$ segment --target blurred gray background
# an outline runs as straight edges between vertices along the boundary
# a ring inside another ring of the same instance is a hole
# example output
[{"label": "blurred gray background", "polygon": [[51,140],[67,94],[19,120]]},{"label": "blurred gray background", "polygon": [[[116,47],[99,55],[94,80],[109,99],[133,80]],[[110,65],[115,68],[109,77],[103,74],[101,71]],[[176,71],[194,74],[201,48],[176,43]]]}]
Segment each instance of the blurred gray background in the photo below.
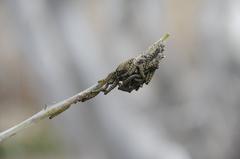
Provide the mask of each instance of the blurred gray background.
[{"label": "blurred gray background", "polygon": [[100,95],[90,101],[78,104],[52,120],[46,120],[28,129],[0,145],[0,159],[33,159],[37,158],[56,159],[191,159],[240,159],[240,130],[240,104],[240,0],[234,0],[124,0],[0,0],[0,132],[25,119],[43,108],[45,104],[50,105],[73,95],[90,86],[116,68],[119,63],[138,54],[166,33],[170,33],[171,37],[168,41],[165,53],[167,57],[162,62],[150,85],[130,94],[115,90],[111,92],[108,96]]}]

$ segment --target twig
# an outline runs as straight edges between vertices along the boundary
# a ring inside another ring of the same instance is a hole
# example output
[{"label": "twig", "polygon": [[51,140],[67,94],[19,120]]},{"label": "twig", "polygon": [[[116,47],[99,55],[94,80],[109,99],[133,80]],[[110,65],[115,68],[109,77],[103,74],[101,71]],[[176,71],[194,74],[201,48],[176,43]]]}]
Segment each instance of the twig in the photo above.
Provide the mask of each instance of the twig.
[{"label": "twig", "polygon": [[[103,82],[98,82],[98,83],[79,93],[67,99],[48,107],[45,106],[42,110],[31,117],[20,123],[0,133],[0,143],[7,139],[16,134],[20,131],[31,126],[44,119],[47,118],[51,119],[68,109],[72,104],[76,104],[78,102],[84,102],[96,96],[101,92],[108,88],[108,86],[112,87],[112,89],[114,84],[114,88],[115,87],[120,84],[120,82],[124,83],[124,80],[129,82],[125,85],[121,85],[123,91],[125,90],[124,89],[130,93],[133,89],[137,90],[141,87],[143,83],[148,84],[144,79],[136,79],[130,82],[128,81],[134,79],[133,76],[134,77],[139,74],[139,72],[132,74],[134,73],[127,75],[123,76],[118,74],[119,73],[115,71],[115,76]],[[167,33],[164,37],[150,46],[150,50],[146,51],[151,53],[155,50],[162,54],[163,50],[159,52],[159,47],[162,47],[161,43],[167,39],[169,35]],[[151,68],[152,63],[148,63],[150,64],[145,68],[144,73],[148,74],[152,76],[155,71],[158,68]],[[160,58],[158,62],[157,65],[161,59]],[[155,61],[156,63],[156,58]],[[137,76],[138,77],[141,75]]]},{"label": "twig", "polygon": [[98,94],[96,93],[90,93],[93,91],[100,88],[101,86],[100,84],[96,84],[82,92],[67,99],[63,101],[57,103],[51,106],[47,107],[46,107],[31,117],[9,129],[1,133],[0,134],[0,143],[5,140],[16,134],[20,131],[31,126],[32,125],[44,119],[49,117],[51,119],[62,112],[66,110],[73,104],[75,104],[80,101],[85,101],[86,99],[90,99],[90,96],[88,95],[92,95],[91,99],[92,98]]}]

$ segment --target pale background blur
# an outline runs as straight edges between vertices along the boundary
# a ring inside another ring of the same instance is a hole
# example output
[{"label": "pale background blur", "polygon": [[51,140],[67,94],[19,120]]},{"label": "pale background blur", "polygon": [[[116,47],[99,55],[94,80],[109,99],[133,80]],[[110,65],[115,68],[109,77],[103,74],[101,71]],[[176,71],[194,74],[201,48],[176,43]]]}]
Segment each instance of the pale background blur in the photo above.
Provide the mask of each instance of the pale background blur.
[{"label": "pale background blur", "polygon": [[240,0],[235,0],[89,0],[0,0],[0,132],[20,122],[43,108],[45,103],[50,105],[73,95],[90,86],[113,70],[121,62],[138,54],[167,32],[171,35],[167,43],[166,56],[150,85],[130,94],[115,90],[107,96],[101,95],[85,103],[78,104],[52,120],[46,120],[28,129],[0,145],[0,159],[7,159],[118,159],[240,159],[240,153],[240,97]]}]

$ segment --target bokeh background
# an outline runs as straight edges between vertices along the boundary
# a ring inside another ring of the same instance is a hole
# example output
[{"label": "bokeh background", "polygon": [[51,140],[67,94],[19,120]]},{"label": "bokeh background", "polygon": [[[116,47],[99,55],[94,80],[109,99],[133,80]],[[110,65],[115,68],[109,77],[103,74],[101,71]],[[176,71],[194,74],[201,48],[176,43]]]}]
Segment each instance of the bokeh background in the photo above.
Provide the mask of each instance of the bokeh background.
[{"label": "bokeh background", "polygon": [[0,145],[0,159],[65,159],[203,159],[240,159],[240,153],[240,97],[240,0],[234,0],[98,0],[0,0],[0,132],[25,119],[43,108],[45,104],[50,105],[73,95],[90,86],[113,70],[121,62],[140,53],[166,33],[171,33],[165,53],[167,57],[162,62],[150,85],[130,94],[115,90],[107,96],[101,95],[85,103],[78,104],[52,120],[46,120],[28,129]]}]

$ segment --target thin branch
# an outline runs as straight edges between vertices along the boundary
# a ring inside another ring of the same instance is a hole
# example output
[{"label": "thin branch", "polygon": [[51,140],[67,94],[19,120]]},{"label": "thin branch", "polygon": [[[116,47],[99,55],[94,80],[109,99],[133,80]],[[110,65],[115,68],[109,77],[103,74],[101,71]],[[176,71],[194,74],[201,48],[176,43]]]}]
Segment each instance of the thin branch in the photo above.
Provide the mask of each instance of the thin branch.
[{"label": "thin branch", "polygon": [[[149,47],[145,54],[141,56],[138,56],[120,64],[118,68],[107,76],[105,79],[101,80],[96,84],[81,92],[67,99],[45,108],[31,117],[20,123],[12,127],[7,130],[0,133],[0,143],[16,134],[20,131],[33,125],[46,118],[52,119],[53,118],[66,110],[72,106],[70,105],[80,102],[84,102],[96,96],[101,92],[104,92],[105,95],[111,91],[111,90],[117,86],[119,86],[118,89],[123,91],[130,92],[133,90],[138,90],[144,84],[148,84],[157,68],[160,61],[164,56],[162,53],[164,50],[164,45],[162,44],[169,36],[167,33],[166,35]],[[144,61],[142,65],[138,65],[139,61],[138,60]],[[141,76],[140,68],[141,68],[142,74],[146,75],[146,78]],[[131,69],[136,68],[136,71]],[[122,74],[120,73],[125,72]]]},{"label": "thin branch", "polygon": [[90,93],[92,98],[98,94],[96,93],[94,94],[90,92],[93,92],[95,90],[99,89],[101,86],[100,84],[96,84],[82,92],[78,93],[78,94],[71,97],[67,99],[57,103],[51,106],[45,108],[31,117],[9,129],[1,133],[0,134],[0,143],[5,140],[16,134],[20,131],[31,126],[32,125],[37,123],[42,120],[46,118],[50,118],[51,119],[62,112],[66,110],[73,104],[75,104],[80,101],[85,101],[87,98],[90,99],[90,95],[89,97]]}]

